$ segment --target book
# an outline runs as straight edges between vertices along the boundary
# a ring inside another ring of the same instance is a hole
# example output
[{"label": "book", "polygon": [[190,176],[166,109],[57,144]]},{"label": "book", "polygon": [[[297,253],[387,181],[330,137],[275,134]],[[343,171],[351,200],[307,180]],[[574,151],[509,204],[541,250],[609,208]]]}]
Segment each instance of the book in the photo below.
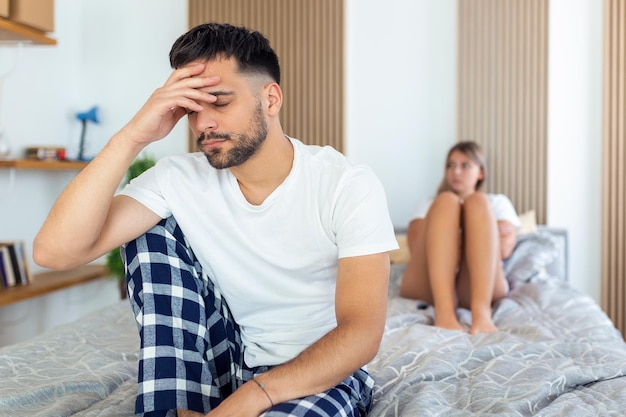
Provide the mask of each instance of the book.
[{"label": "book", "polygon": [[2,287],[6,288],[18,285],[27,285],[30,281],[30,277],[27,260],[25,254],[24,243],[21,241],[10,241],[6,242],[0,242],[0,264],[2,283]]},{"label": "book", "polygon": [[15,248],[15,244],[10,243],[5,246],[7,246],[15,279],[15,285],[19,285],[23,284],[24,277],[22,275],[21,270],[19,267],[21,260],[18,259],[17,254]]},{"label": "book", "polygon": [[14,245],[17,257],[19,261],[18,266],[22,280],[22,284],[26,285],[30,283],[31,281],[30,271],[28,265],[28,261],[26,256],[26,252],[24,247],[25,245],[23,241],[15,241]]},{"label": "book", "polygon": [[0,289],[3,288],[8,288],[8,283],[6,274],[4,270],[5,269],[4,264],[4,259],[0,251]]},{"label": "book", "polygon": [[16,280],[9,250],[8,246],[5,244],[0,247],[0,255],[2,258],[3,267],[3,271],[6,276],[7,287],[11,287],[16,285]]}]

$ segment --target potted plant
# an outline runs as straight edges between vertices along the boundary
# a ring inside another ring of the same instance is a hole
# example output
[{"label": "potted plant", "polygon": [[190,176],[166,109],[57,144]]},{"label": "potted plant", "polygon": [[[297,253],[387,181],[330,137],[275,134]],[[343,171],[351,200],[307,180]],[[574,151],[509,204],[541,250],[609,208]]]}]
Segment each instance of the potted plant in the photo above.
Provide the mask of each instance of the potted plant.
[{"label": "potted plant", "polygon": [[[107,254],[105,259],[107,267],[112,278],[117,280],[119,286],[121,299],[127,297],[126,279],[125,268],[121,256],[120,250],[119,246]],[[155,159],[148,155],[141,155],[133,161],[129,167],[121,185],[125,185],[133,179],[151,167],[155,165]]]}]

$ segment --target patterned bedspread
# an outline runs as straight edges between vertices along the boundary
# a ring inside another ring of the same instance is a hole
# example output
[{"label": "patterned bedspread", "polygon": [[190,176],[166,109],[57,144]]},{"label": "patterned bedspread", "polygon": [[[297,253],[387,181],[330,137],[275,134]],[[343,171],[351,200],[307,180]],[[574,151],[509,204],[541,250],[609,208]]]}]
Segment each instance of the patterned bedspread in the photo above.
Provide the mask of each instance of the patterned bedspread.
[{"label": "patterned bedspread", "polygon": [[[367,368],[376,378],[375,403],[370,416],[389,417],[498,415],[503,416],[621,416],[626,414],[626,344],[596,303],[559,280],[535,278],[517,285],[510,295],[496,306],[494,316],[500,331],[493,334],[472,336],[456,331],[447,331],[432,326],[432,308],[391,295],[386,330],[380,352]],[[29,341],[0,349],[0,416],[13,417],[59,416],[110,417],[133,416],[138,340],[136,329],[128,302],[121,302],[112,307]],[[459,310],[462,322],[469,323],[469,311]],[[394,275],[400,274],[399,266],[394,266]]]},{"label": "patterned bedspread", "polygon": [[76,322],[68,324],[28,341],[0,349],[0,417],[38,417],[87,416],[111,417],[133,416],[137,369],[139,337],[129,303],[122,301],[111,307],[92,314]]},{"label": "patterned bedspread", "polygon": [[[379,417],[454,416],[492,415],[497,416],[626,416],[626,344],[611,322],[592,299],[581,294],[560,280],[537,278],[528,283],[519,284],[508,297],[499,302],[495,309],[494,318],[499,331],[493,334],[475,335],[433,327],[433,307],[424,308],[414,301],[395,297],[390,302],[385,336],[379,353],[368,369],[376,376],[375,405],[370,415]],[[458,310],[465,325],[472,320],[468,310]]]}]

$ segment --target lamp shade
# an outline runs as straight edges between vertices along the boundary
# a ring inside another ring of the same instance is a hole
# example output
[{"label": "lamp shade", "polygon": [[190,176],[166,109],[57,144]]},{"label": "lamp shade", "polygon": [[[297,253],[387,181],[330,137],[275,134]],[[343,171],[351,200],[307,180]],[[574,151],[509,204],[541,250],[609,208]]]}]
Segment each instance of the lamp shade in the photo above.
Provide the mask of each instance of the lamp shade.
[{"label": "lamp shade", "polygon": [[94,123],[97,124],[99,123],[98,114],[98,108],[99,107],[95,106],[85,112],[80,112],[76,114],[76,118],[79,120],[84,121],[89,121]]}]

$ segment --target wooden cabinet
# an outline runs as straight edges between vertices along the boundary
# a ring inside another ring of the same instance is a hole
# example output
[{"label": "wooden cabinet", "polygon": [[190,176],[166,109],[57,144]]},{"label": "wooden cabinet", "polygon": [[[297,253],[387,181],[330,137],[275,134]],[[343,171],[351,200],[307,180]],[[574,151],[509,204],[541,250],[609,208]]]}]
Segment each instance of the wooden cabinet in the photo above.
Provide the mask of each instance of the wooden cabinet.
[{"label": "wooden cabinet", "polygon": [[0,17],[9,18],[9,0],[0,0]]},{"label": "wooden cabinet", "polygon": [[54,0],[9,0],[9,19],[20,24],[22,24],[44,32],[54,32]]},{"label": "wooden cabinet", "polygon": [[24,42],[36,44],[43,44],[52,45],[56,44],[56,40],[47,36],[47,32],[54,32],[54,0],[0,0],[0,41],[5,42]]}]

